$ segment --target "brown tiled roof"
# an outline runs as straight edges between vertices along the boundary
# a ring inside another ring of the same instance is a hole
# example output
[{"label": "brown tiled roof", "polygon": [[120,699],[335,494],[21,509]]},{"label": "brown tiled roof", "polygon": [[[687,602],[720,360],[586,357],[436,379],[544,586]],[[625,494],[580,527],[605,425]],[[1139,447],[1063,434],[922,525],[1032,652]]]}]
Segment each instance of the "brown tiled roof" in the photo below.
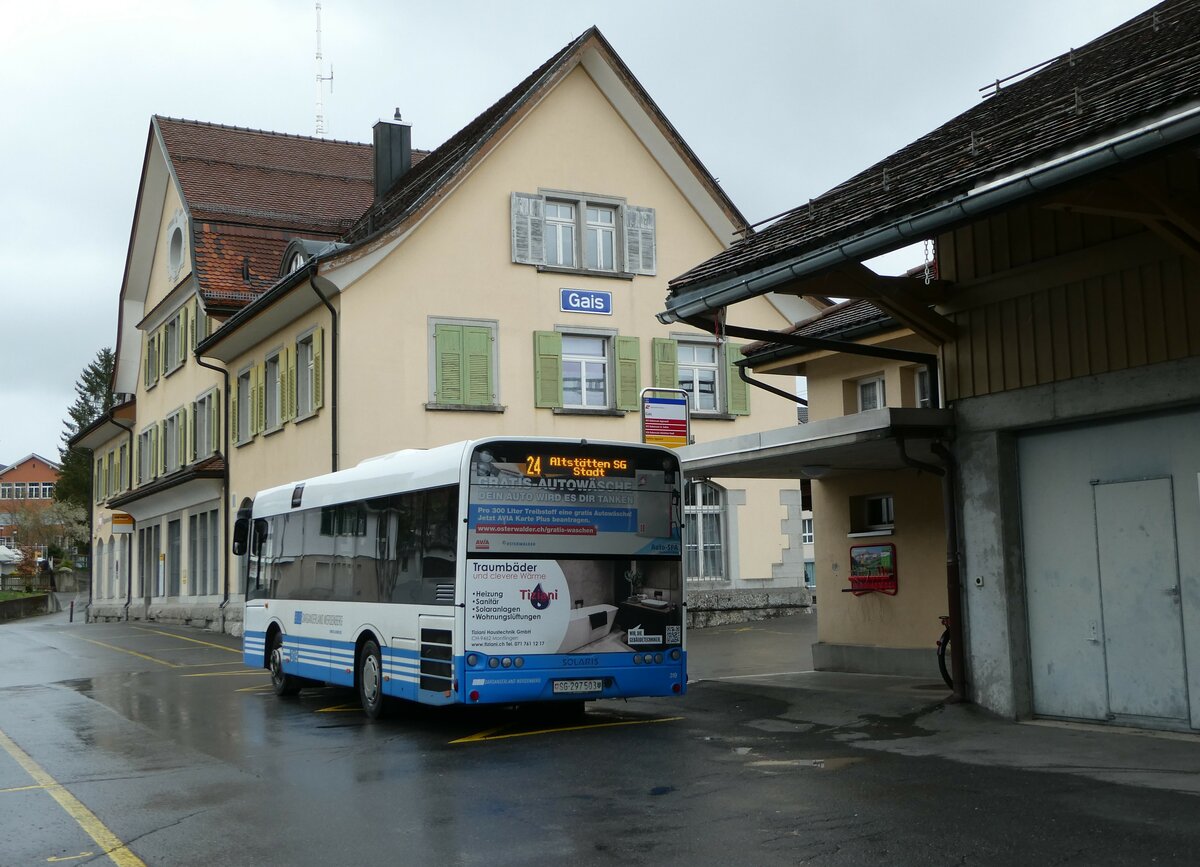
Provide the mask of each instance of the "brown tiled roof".
[{"label": "brown tiled roof", "polygon": [[252,300],[272,285],[278,277],[279,264],[290,238],[288,234],[277,231],[229,226],[205,222],[193,225],[193,237],[196,273],[203,275],[203,287],[206,303],[212,306],[226,308],[240,306]]},{"label": "brown tiled roof", "polygon": [[[296,236],[335,240],[369,207],[373,196],[373,157],[370,145],[276,133],[158,116],[154,118],[192,218],[195,276],[207,303],[227,307],[245,304],[274,282],[287,241]],[[249,279],[243,278],[243,264],[248,260]]]},{"label": "brown tiled roof", "polygon": [[[797,324],[785,333],[798,336],[815,338],[851,340],[894,327],[899,327],[899,323],[890,315],[876,306],[869,300],[862,299],[844,301],[824,309],[814,316]],[[759,341],[743,347],[743,355],[749,356],[781,345],[768,341]]]},{"label": "brown tiled roof", "polygon": [[1039,163],[1200,98],[1200,1],[1168,0],[1088,44],[1058,58],[1030,76],[1005,87],[986,100],[856,176],[669,282],[675,294],[784,261],[960,196],[982,183]]}]

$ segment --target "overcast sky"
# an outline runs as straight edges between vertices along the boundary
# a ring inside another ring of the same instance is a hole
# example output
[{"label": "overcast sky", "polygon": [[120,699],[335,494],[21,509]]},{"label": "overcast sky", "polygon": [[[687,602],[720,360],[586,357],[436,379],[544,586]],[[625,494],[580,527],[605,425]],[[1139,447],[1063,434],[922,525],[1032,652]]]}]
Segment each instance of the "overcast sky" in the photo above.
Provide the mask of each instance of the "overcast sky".
[{"label": "overcast sky", "polygon": [[[322,48],[336,79],[324,98],[328,137],[369,142],[372,124],[398,107],[413,125],[414,146],[431,149],[445,140],[586,28],[595,23],[745,215],[754,222],[809,200],[979,101],[978,87],[1077,46],[1153,5],[1149,0],[909,0],[741,0],[611,0],[530,4],[489,0],[322,0]],[[0,437],[0,465],[33,452],[55,459],[75,380],[99,348],[115,344],[117,306],[150,117],[157,114],[299,134],[314,133],[316,22],[312,0],[41,1],[7,5],[0,21],[0,60],[4,65],[0,110]],[[885,271],[917,263],[893,257]]]}]

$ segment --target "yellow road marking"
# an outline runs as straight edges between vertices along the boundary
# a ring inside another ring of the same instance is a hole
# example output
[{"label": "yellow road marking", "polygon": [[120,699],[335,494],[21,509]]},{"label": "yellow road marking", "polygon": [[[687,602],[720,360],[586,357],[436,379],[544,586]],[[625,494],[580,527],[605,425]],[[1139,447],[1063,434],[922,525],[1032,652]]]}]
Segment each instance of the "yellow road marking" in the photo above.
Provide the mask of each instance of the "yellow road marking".
[{"label": "yellow road marking", "polygon": [[502,726],[452,741],[451,744],[456,744],[513,738],[553,733],[610,727],[627,726],[683,720],[683,717],[670,717],[645,720],[634,720],[587,724],[574,726],[550,728],[532,731],[526,731],[503,734],[496,734],[508,726]]},{"label": "yellow road marking", "polygon": [[242,664],[240,660],[236,661],[232,660],[222,663],[185,664],[181,664],[177,667],[184,668],[213,667],[236,665]]},{"label": "yellow road marking", "polygon": [[188,637],[150,628],[133,626],[132,628],[140,631],[147,632],[170,637],[238,654],[242,653],[241,648],[232,648],[227,646]]},{"label": "yellow road marking", "polygon": [[76,635],[80,640],[113,650],[124,653],[168,667],[174,668],[181,667],[176,664],[158,659],[141,653],[112,645],[92,639],[84,638]]},{"label": "yellow road marking", "polygon": [[145,863],[130,851],[124,843],[118,838],[81,802],[49,774],[2,731],[0,731],[0,745],[35,781],[45,788],[56,801],[105,852],[118,867],[146,867]]},{"label": "yellow road marking", "polygon": [[15,792],[31,790],[39,790],[47,787],[40,785],[32,785],[30,786],[13,787],[2,789],[0,789],[0,793]]},{"label": "yellow road marking", "polygon": [[84,858],[92,857],[95,854],[91,852],[84,852],[75,856],[53,857],[53,856],[46,859],[47,861],[52,863],[57,862],[62,862],[74,860],[78,860]]},{"label": "yellow road marking", "polygon": [[245,669],[238,671],[208,672],[200,673],[183,674],[182,677],[210,677],[233,676],[264,674],[269,674],[269,671],[265,669]]},{"label": "yellow road marking", "polygon": [[359,704],[342,704],[319,709],[314,712],[321,713],[346,712],[363,710]]}]

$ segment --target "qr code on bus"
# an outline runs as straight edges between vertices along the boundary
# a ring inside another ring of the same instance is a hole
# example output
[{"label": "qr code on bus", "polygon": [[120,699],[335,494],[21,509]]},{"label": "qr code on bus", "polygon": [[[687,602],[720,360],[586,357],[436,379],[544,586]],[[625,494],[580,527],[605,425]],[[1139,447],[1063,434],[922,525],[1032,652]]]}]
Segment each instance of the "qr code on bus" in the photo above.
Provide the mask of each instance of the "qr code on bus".
[{"label": "qr code on bus", "polygon": [[681,638],[681,627],[678,625],[668,625],[666,628],[666,644],[671,645],[676,644],[680,644]]}]

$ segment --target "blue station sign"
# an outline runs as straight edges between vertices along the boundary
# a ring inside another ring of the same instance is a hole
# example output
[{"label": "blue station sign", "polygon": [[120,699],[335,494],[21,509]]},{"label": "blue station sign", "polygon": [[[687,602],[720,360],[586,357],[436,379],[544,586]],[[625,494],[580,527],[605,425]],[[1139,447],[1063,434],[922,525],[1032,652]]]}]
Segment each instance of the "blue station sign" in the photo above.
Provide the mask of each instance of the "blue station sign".
[{"label": "blue station sign", "polygon": [[611,315],[613,311],[611,291],[585,290],[562,288],[560,292],[560,310],[564,312]]}]

